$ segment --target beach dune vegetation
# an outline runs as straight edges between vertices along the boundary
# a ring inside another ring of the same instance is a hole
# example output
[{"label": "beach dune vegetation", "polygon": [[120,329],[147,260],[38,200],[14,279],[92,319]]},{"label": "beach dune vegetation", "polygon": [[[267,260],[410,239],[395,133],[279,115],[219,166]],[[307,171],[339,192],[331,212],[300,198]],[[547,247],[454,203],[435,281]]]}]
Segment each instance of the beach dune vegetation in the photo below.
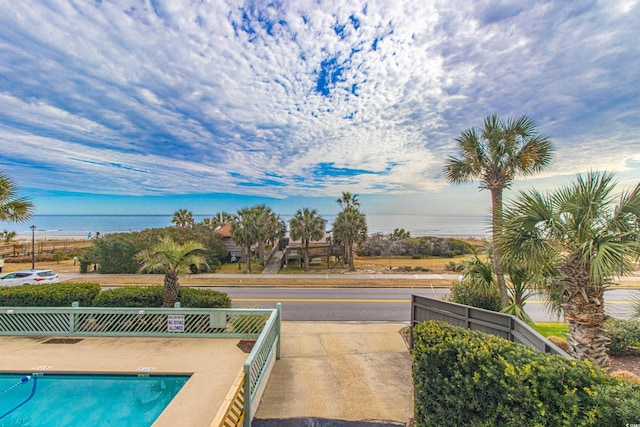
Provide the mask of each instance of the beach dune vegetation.
[{"label": "beach dune vegetation", "polygon": [[369,256],[391,256],[420,258],[437,257],[442,257],[449,258],[472,253],[472,248],[469,244],[458,239],[427,236],[412,237],[407,233],[400,237],[395,234],[374,233],[368,236],[366,240],[360,243],[356,252],[358,256],[366,257]]}]

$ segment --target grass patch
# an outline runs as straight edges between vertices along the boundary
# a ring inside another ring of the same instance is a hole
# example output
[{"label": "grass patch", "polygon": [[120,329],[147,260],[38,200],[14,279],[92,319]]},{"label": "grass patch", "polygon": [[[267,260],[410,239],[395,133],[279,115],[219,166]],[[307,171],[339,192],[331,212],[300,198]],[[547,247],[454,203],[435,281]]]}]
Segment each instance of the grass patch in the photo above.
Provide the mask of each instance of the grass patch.
[{"label": "grass patch", "polygon": [[[248,273],[246,267],[246,263],[240,264],[236,262],[234,263],[228,263],[220,264],[217,268],[216,273],[227,274],[239,274]],[[253,260],[251,264],[251,274],[261,274],[264,268],[265,267],[261,266],[257,260]]]},{"label": "grass patch", "polygon": [[545,337],[552,336],[556,336],[561,338],[565,337],[568,332],[568,324],[565,322],[539,322],[534,324],[534,329]]}]

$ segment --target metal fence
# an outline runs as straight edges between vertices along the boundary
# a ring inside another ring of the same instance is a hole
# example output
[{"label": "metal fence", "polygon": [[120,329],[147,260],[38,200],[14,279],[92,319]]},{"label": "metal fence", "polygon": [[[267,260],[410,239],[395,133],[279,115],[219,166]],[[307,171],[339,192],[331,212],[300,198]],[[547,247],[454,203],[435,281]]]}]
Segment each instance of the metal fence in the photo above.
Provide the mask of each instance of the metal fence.
[{"label": "metal fence", "polygon": [[[412,295],[411,312],[411,330],[417,324],[430,320],[443,321],[455,326],[478,331],[499,336],[508,340],[525,345],[536,350],[569,358],[568,354],[516,317],[505,314],[416,295]],[[411,342],[414,336],[411,332]]]},{"label": "metal fence", "polygon": [[0,312],[0,335],[60,336],[134,336],[157,337],[207,337],[230,338],[258,338],[264,327],[274,310],[220,309],[168,308],[88,308],[73,307],[69,308],[33,307],[3,307]]}]

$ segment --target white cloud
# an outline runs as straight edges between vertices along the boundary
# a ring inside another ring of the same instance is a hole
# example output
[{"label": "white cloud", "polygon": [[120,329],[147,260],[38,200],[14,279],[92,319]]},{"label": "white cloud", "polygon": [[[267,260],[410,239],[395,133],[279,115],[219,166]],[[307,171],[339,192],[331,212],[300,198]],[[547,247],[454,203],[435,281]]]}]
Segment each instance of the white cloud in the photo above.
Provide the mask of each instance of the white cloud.
[{"label": "white cloud", "polygon": [[[442,188],[441,168],[446,155],[454,153],[454,138],[465,128],[480,124],[487,113],[531,115],[558,146],[556,160],[546,175],[562,175],[598,164],[614,171],[635,168],[640,147],[640,83],[639,6],[633,1],[583,5],[558,2],[476,2],[464,5],[445,1],[381,0],[362,2],[283,1],[269,6],[253,2],[146,2],[126,0],[104,2],[64,1],[43,3],[2,1],[0,22],[0,143],[4,149],[0,167],[17,176],[23,186],[99,193],[130,194],[182,194],[188,192],[224,192],[282,197],[289,195],[336,195],[345,190],[362,194],[437,191]],[[320,164],[334,165],[335,176],[316,175]],[[48,180],[38,179],[40,169],[47,169]]]}]

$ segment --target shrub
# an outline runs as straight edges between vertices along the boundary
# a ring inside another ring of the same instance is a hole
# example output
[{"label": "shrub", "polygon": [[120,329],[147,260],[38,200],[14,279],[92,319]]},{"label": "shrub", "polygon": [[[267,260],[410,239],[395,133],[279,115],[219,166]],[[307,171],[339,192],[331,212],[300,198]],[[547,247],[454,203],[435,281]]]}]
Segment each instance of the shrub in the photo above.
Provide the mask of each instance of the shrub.
[{"label": "shrub", "polygon": [[499,294],[497,288],[492,290],[488,293],[484,293],[478,290],[478,288],[466,281],[457,281],[452,283],[451,288],[451,292],[448,299],[452,302],[471,306],[493,311],[501,311],[501,303]]},{"label": "shrub", "polygon": [[92,262],[90,259],[85,256],[83,256],[79,261],[79,270],[81,274],[85,274],[87,273]]},{"label": "shrub", "polygon": [[578,361],[537,352],[522,345],[476,331],[465,330],[440,322],[427,322],[414,327],[413,371],[415,398],[415,418],[417,426],[444,425],[505,426],[579,425],[586,426],[621,426],[640,420],[640,387],[611,377],[588,362]]},{"label": "shrub", "polygon": [[138,250],[136,243],[136,233],[119,233],[105,236],[99,239],[94,239],[92,242],[91,254],[94,262],[98,264],[100,273],[109,273],[116,274],[137,272],[139,266],[134,257]]},{"label": "shrub", "polygon": [[605,321],[605,334],[611,341],[609,352],[610,355],[616,356],[625,354],[629,352],[633,346],[637,346],[640,342],[640,320],[609,319]]},{"label": "shrub", "polygon": [[445,271],[461,272],[464,270],[464,266],[460,263],[456,263],[456,262],[451,261],[445,265]]},{"label": "shrub", "polygon": [[[103,291],[94,300],[94,306],[105,307],[162,307],[163,301],[163,286],[155,285],[157,286],[135,287],[123,287]],[[188,308],[227,308],[231,307],[231,301],[227,294],[219,291],[181,287],[177,290],[181,307]]]},{"label": "shrub", "polygon": [[100,285],[96,283],[57,283],[59,284],[36,285],[25,285],[7,288],[0,290],[0,306],[31,307],[68,307],[75,301],[79,302],[81,306],[91,306],[93,300],[100,291]]},{"label": "shrub", "polygon": [[640,377],[637,375],[629,371],[623,370],[620,370],[616,371],[610,372],[610,375],[615,378],[618,378],[625,381],[632,382],[638,384],[640,384]]},{"label": "shrub", "polygon": [[145,287],[124,287],[111,289],[102,291],[93,301],[93,305],[99,307],[161,307],[163,302],[163,286],[147,286]]},{"label": "shrub", "polygon": [[231,300],[226,293],[213,290],[201,289],[196,289],[184,287],[180,287],[178,290],[179,300],[182,307],[197,308],[231,308]]},{"label": "shrub", "polygon": [[61,261],[65,259],[65,254],[61,251],[57,251],[53,253],[53,259],[56,263],[60,263]]},{"label": "shrub", "polygon": [[548,336],[547,339],[560,348],[564,351],[567,352],[569,351],[569,345],[567,340],[560,337],[554,336]]}]

